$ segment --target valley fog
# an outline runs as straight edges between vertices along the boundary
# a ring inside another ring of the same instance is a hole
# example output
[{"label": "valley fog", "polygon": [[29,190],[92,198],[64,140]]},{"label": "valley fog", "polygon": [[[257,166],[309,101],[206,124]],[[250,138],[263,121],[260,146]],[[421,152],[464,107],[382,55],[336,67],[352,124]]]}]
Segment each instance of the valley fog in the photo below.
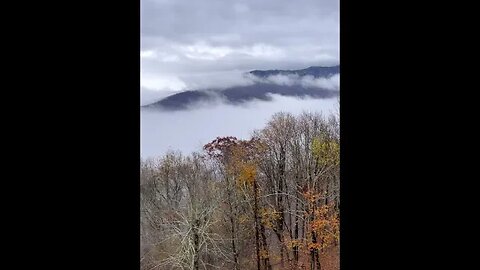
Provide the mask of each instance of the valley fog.
[{"label": "valley fog", "polygon": [[212,104],[204,104],[190,110],[178,111],[159,111],[141,110],[141,155],[142,159],[158,157],[170,150],[180,151],[184,154],[188,154],[194,151],[201,151],[203,145],[220,136],[234,136],[240,139],[248,139],[254,130],[263,128],[273,114],[282,111],[291,113],[295,115],[305,112],[321,112],[325,115],[338,112],[338,98],[323,99],[297,98],[274,95],[272,101],[254,101],[242,105]]}]

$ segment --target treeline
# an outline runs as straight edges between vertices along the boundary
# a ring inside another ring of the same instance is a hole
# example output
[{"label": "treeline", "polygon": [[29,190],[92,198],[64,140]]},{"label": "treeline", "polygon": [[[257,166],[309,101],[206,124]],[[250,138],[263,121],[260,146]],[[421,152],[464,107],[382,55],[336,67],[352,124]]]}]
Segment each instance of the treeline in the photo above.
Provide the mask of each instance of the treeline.
[{"label": "treeline", "polygon": [[142,161],[141,166],[141,269],[316,269],[339,269],[339,210],[340,206],[339,155],[339,115],[323,116],[319,114],[305,113],[295,117],[286,113],[278,113],[269,121],[264,129],[255,132],[250,140],[239,140],[234,137],[219,137],[204,146],[204,151],[187,156],[174,152],[169,153],[159,159]]}]

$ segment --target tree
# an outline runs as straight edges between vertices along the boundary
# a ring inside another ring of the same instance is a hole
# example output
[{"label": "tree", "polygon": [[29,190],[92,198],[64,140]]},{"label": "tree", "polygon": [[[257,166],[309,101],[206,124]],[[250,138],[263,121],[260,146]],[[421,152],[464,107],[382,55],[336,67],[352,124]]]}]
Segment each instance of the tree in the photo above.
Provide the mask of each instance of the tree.
[{"label": "tree", "polygon": [[338,115],[324,117],[320,114],[306,113],[296,116],[284,112],[273,116],[264,128],[255,132],[250,140],[240,140],[234,137],[218,137],[205,145],[202,153],[195,153],[185,156],[177,152],[170,152],[160,158],[141,161],[141,269],[255,269],[259,270],[282,269],[297,269],[326,270],[332,265],[325,256],[330,252],[338,252],[340,235],[339,231],[340,217],[340,132]]}]

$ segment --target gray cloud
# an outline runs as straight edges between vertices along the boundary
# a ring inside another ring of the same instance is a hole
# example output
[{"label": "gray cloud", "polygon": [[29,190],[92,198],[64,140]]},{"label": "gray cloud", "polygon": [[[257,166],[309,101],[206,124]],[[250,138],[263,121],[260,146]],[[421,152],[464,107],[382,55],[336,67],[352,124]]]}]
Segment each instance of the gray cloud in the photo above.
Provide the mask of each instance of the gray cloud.
[{"label": "gray cloud", "polygon": [[238,1],[216,0],[141,0],[141,33],[142,86],[155,90],[184,90],[196,84],[204,84],[199,77],[207,78],[211,74],[223,72],[239,73],[255,69],[298,69],[313,65],[334,65],[339,63],[339,0],[298,0],[294,1],[280,0],[250,0]]}]

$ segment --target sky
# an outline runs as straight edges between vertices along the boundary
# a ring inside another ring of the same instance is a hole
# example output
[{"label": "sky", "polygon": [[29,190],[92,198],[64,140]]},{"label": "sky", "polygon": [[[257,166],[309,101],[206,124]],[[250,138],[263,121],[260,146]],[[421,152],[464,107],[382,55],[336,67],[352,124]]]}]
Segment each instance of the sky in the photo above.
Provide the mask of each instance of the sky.
[{"label": "sky", "polygon": [[[311,66],[331,66],[339,64],[339,0],[145,0],[141,0],[141,106],[150,103],[177,92],[209,88],[224,88],[232,86],[251,84],[252,80],[247,80],[243,73],[257,69],[301,69]],[[271,102],[256,101],[240,106],[221,104],[212,107],[202,106],[196,109],[177,112],[141,112],[141,157],[150,157],[162,155],[168,150],[178,150],[187,153],[201,149],[201,146],[218,136],[234,136],[245,138],[255,129],[262,128],[275,112],[284,111],[297,114],[303,111],[319,111],[329,114],[338,103],[337,99],[321,100],[276,96]],[[334,77],[329,81],[302,78],[301,84],[316,84],[328,87],[338,88],[340,77]],[[269,78],[278,83],[289,83],[290,78]]]},{"label": "sky", "polygon": [[339,63],[339,0],[224,0],[141,0],[141,91],[150,94],[161,91],[167,92],[210,87],[219,85],[225,87],[243,83],[242,73],[256,69],[299,69],[314,65],[332,66]]}]

